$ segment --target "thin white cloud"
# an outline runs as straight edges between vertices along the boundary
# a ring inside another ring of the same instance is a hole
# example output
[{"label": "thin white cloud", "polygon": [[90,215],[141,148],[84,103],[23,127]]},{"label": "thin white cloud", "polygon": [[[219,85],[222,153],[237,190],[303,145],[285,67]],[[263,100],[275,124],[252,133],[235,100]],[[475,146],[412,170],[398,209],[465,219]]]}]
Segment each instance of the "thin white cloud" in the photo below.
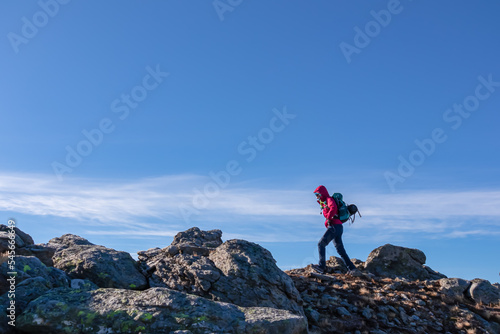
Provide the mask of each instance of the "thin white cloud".
[{"label": "thin white cloud", "polygon": [[[245,184],[230,184],[226,188],[204,195],[205,186],[211,182],[207,177],[184,174],[134,180],[117,180],[68,178],[62,183],[52,176],[0,173],[0,210],[38,216],[51,216],[65,218],[102,226],[87,233],[143,237],[154,236],[172,236],[185,227],[201,224],[217,225],[230,236],[239,236],[261,241],[271,241],[314,240],[318,238],[317,228],[323,223],[312,192],[295,189],[265,189]],[[361,238],[406,235],[417,233],[439,234],[451,238],[458,238],[466,236],[500,235],[500,190],[444,191],[422,191],[397,194],[379,194],[375,192],[351,193],[346,199],[356,203],[364,217],[358,218],[351,231]],[[187,222],[182,210],[189,209],[192,213]],[[139,231],[138,227],[149,227]]]}]

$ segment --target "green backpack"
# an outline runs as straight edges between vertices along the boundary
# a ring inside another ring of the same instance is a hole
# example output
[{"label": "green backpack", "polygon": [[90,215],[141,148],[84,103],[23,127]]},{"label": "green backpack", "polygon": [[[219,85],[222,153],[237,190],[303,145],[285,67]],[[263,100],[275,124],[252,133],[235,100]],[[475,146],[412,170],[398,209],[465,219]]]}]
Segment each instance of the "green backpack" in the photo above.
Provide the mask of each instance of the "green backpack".
[{"label": "green backpack", "polygon": [[361,218],[361,215],[356,205],[352,204],[348,205],[343,201],[343,195],[340,193],[334,193],[331,197],[335,202],[337,206],[338,210],[338,212],[336,216],[342,223],[344,223],[350,219],[352,223],[354,223],[356,212]]},{"label": "green backpack", "polygon": [[338,210],[336,217],[343,223],[349,220],[351,214],[350,213],[346,204],[343,200],[343,195],[340,193],[334,193],[331,197],[335,202],[337,206]]}]

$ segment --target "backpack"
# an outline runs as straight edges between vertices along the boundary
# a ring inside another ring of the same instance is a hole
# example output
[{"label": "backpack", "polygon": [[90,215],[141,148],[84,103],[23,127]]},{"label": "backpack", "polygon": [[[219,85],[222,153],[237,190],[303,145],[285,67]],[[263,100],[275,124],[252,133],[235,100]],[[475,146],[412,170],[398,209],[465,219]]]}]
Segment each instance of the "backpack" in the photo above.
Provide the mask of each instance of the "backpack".
[{"label": "backpack", "polygon": [[343,201],[343,195],[340,193],[334,193],[331,197],[335,202],[337,206],[338,210],[338,212],[336,216],[342,223],[344,223],[350,219],[351,219],[351,223],[354,223],[355,218],[355,214],[358,213],[361,218],[361,215],[356,205],[352,204],[348,205]]}]

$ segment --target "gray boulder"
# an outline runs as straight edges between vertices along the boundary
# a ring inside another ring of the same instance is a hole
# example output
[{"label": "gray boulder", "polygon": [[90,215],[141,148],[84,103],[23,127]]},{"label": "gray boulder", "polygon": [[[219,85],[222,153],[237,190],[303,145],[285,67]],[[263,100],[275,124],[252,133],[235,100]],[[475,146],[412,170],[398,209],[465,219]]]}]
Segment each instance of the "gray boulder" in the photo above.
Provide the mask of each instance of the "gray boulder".
[{"label": "gray boulder", "polygon": [[440,286],[439,290],[442,295],[441,296],[443,300],[449,303],[462,302],[470,285],[470,282],[466,280],[458,278],[444,278],[439,280]]},{"label": "gray boulder", "polygon": [[226,303],[217,302],[165,288],[153,288],[143,291],[135,291],[123,289],[102,289],[72,293],[67,289],[54,289],[30,303],[24,313],[17,319],[17,329],[24,332],[45,334],[80,333],[153,333],[157,334],[166,333],[227,333],[289,333],[296,334],[307,333],[307,323],[304,317],[294,314],[289,311],[256,307],[246,308]]},{"label": "gray boulder", "polygon": [[66,234],[59,237],[57,237],[50,240],[48,246],[55,248],[57,250],[70,247],[77,246],[93,246],[95,245],[86,239],[77,235],[70,234]]},{"label": "gray boulder", "polygon": [[[18,228],[14,226],[15,236],[15,251],[16,255],[30,256],[34,256],[39,258],[45,265],[49,266],[53,265],[51,257],[52,258],[54,250],[50,248],[43,245],[35,244],[31,236]],[[9,251],[9,233],[11,230],[6,225],[0,224],[0,253]]]},{"label": "gray boulder", "polygon": [[72,279],[70,283],[70,287],[73,289],[81,290],[85,290],[89,291],[91,290],[95,290],[99,288],[97,285],[92,282],[88,280],[80,279]]},{"label": "gray boulder", "polygon": [[[14,268],[10,268],[7,262],[0,265],[0,282],[5,283],[2,287],[0,299],[0,333],[12,333],[13,326],[8,325],[10,311],[6,308],[10,306],[10,300],[9,295],[14,292],[15,296],[14,300],[15,314],[18,315],[26,308],[28,304],[51,289],[69,286],[69,281],[65,273],[58,269],[47,267],[36,257],[17,256],[15,259],[15,264]],[[10,289],[10,283],[15,281],[12,291]],[[12,272],[18,273],[17,275],[9,274]]]},{"label": "gray boulder", "polygon": [[188,245],[200,247],[205,248],[216,248],[222,244],[222,231],[218,229],[207,231],[201,231],[198,227],[193,227],[183,232],[179,232],[175,237],[171,245],[178,245],[176,246],[184,245]]},{"label": "gray boulder", "polygon": [[[0,231],[0,253],[7,252],[11,249],[9,248],[10,244],[9,241],[11,240],[10,235],[12,235],[8,232],[4,231]],[[25,246],[26,245],[19,235],[15,234],[13,237],[15,248],[18,249]]]},{"label": "gray boulder", "polygon": [[90,243],[89,241],[81,237],[69,234],[66,234],[59,238],[51,239],[47,246],[56,250],[52,259],[55,267],[60,269],[67,273],[71,278],[88,279],[100,287],[138,289],[144,289],[148,287],[146,279],[140,272],[137,263],[127,252],[119,251]]},{"label": "gray boulder", "polygon": [[7,292],[9,288],[8,284],[3,284],[4,283],[8,283],[7,279],[11,277],[10,272],[16,272],[16,284],[18,285],[25,280],[33,278],[39,277],[46,281],[49,288],[61,287],[65,287],[69,286],[69,281],[67,275],[62,271],[58,269],[45,266],[38,258],[31,256],[16,256],[14,259],[15,263],[14,268],[11,269],[7,261],[0,265],[0,281],[2,285],[0,285],[0,294]]},{"label": "gray boulder", "polygon": [[198,227],[194,227],[183,232],[179,232],[174,238],[173,243],[164,249],[156,248],[145,251],[138,252],[139,263],[143,273],[148,279],[150,287],[166,287],[180,291],[191,293],[201,296],[209,297],[207,291],[211,288],[211,284],[220,278],[220,272],[208,258],[207,256],[223,243],[221,239],[222,234],[221,230],[201,231]]},{"label": "gray boulder", "polygon": [[16,254],[19,255],[30,256],[34,256],[38,258],[43,263],[47,266],[53,266],[52,258],[55,252],[55,249],[42,244],[35,244],[31,245],[28,245],[22,248],[16,249]]},{"label": "gray boulder", "polygon": [[477,279],[472,280],[468,291],[468,295],[477,303],[486,304],[486,305],[491,304],[500,304],[500,290],[496,287],[491,284],[488,280]]},{"label": "gray boulder", "polygon": [[257,244],[243,240],[229,240],[215,250],[209,257],[214,264],[222,273],[221,278],[213,283],[213,287],[210,291],[215,300],[226,301],[242,306],[263,306],[289,310],[299,314],[303,314],[301,297],[290,277],[278,268],[274,259],[269,251]]},{"label": "gray boulder", "polygon": [[329,273],[339,273],[343,274],[347,273],[348,269],[344,262],[341,258],[335,256],[331,256],[326,262],[326,271]]},{"label": "gray boulder", "polygon": [[241,240],[230,240],[222,244],[220,230],[206,231],[201,231],[197,228],[192,228],[177,235],[171,245],[163,249],[156,248],[139,253],[139,261],[143,272],[147,277],[151,287],[164,287],[201,296],[212,300],[227,302],[246,307],[261,306],[289,310],[302,315],[301,298],[291,279],[277,267],[275,261],[269,251],[256,244]]},{"label": "gray boulder", "polygon": [[221,277],[221,272],[213,263],[208,257],[189,255],[181,255],[169,256],[164,254],[157,256],[146,264],[154,267],[149,267],[145,272],[150,272],[149,283],[151,287],[168,287],[176,290],[194,294],[205,297],[210,298],[209,292],[213,283]]},{"label": "gray boulder", "polygon": [[[24,232],[17,227],[14,227],[15,236],[16,248],[19,248],[34,244],[32,237],[28,234]],[[12,230],[6,225],[0,223],[0,253],[9,250],[9,246],[8,242],[9,238],[9,232]]]},{"label": "gray boulder", "polygon": [[446,276],[436,272],[424,265],[426,260],[425,254],[419,250],[387,244],[377,248],[370,253],[365,263],[365,269],[371,273],[380,276],[393,278],[400,277],[406,278],[412,280],[434,280],[444,278],[446,278]]}]

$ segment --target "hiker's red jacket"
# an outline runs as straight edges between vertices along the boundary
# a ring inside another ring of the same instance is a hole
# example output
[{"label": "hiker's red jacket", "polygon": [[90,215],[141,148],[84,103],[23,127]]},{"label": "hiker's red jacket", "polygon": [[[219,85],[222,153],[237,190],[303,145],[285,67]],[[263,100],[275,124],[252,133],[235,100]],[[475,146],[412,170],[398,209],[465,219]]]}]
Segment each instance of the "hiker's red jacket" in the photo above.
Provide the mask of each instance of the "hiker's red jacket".
[{"label": "hiker's red jacket", "polygon": [[330,221],[330,225],[343,224],[338,218],[334,218],[338,211],[337,206],[334,200],[330,197],[328,192],[326,188],[322,186],[317,187],[314,193],[320,193],[321,195],[320,200],[316,201],[323,207],[323,214],[326,219],[325,223],[325,227],[329,228],[328,227]]}]

